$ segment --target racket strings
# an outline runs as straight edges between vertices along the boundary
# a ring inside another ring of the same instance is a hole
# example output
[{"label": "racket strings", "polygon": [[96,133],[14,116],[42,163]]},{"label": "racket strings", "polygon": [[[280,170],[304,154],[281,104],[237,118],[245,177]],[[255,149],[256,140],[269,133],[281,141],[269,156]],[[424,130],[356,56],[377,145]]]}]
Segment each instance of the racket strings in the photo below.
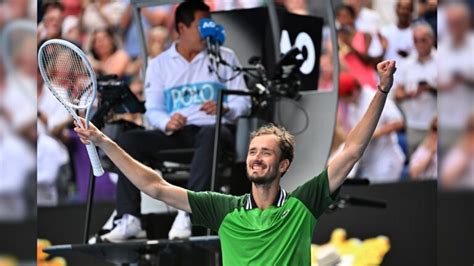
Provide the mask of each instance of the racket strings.
[{"label": "racket strings", "polygon": [[93,92],[92,74],[91,73],[80,55],[70,48],[61,44],[53,43],[43,48],[43,54],[40,55],[45,66],[48,82],[56,93],[59,96],[70,105],[77,109],[85,108],[90,105],[94,97]]}]

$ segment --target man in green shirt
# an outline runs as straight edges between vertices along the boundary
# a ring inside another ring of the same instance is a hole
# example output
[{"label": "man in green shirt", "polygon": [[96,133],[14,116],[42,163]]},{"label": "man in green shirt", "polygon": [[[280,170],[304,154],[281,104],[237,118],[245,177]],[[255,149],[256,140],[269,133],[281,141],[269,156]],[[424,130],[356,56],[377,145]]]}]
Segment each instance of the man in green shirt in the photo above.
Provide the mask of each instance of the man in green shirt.
[{"label": "man in green shirt", "polygon": [[152,197],[192,214],[192,220],[194,224],[205,226],[217,232],[220,238],[224,265],[310,265],[310,245],[317,219],[334,200],[337,191],[356,162],[360,159],[372,136],[381,114],[389,91],[393,83],[393,74],[396,70],[394,61],[383,61],[376,66],[380,79],[380,83],[369,107],[364,116],[348,135],[343,151],[332,160],[324,171],[290,193],[280,187],[280,180],[291,164],[294,154],[294,137],[284,129],[269,125],[263,127],[252,133],[246,164],[248,177],[252,183],[251,193],[241,196],[234,196],[211,192],[193,192],[170,184],[152,169],[133,159],[116,144],[92,125],[87,129],[75,128],[84,144],[90,140],[100,147],[135,186]]}]

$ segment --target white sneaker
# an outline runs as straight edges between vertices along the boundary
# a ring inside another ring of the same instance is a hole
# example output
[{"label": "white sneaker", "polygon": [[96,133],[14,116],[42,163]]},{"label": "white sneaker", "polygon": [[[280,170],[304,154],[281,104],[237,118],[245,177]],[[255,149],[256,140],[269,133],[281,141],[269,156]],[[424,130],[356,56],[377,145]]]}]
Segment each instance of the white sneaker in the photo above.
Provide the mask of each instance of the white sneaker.
[{"label": "white sneaker", "polygon": [[101,236],[102,241],[109,242],[118,242],[133,238],[146,238],[146,232],[142,229],[140,220],[136,217],[132,215],[128,214],[124,214],[121,219],[119,219],[114,222],[116,225],[110,232]]},{"label": "white sneaker", "polygon": [[186,239],[190,237],[192,233],[191,230],[191,222],[188,213],[179,210],[177,215],[169,232],[169,238],[170,240],[177,239]]}]

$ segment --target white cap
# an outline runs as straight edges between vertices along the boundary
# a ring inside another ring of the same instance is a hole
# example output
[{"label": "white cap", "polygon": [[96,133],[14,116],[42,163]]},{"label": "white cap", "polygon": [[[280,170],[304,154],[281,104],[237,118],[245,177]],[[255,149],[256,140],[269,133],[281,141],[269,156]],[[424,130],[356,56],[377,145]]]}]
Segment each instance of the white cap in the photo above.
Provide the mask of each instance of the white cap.
[{"label": "white cap", "polygon": [[79,26],[79,20],[76,16],[68,15],[64,20],[62,26],[62,37],[64,38],[67,33],[73,28]]}]

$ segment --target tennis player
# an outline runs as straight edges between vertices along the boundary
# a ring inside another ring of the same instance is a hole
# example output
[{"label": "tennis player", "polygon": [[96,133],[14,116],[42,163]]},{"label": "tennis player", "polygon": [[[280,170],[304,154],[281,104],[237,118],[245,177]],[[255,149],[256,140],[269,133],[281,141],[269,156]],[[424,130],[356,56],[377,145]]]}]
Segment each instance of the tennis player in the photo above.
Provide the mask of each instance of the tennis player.
[{"label": "tennis player", "polygon": [[328,165],[321,173],[290,193],[280,188],[280,180],[290,166],[294,155],[294,137],[284,129],[271,125],[265,126],[252,133],[246,163],[248,177],[252,183],[251,193],[239,197],[212,192],[193,192],[170,184],[152,169],[140,163],[131,157],[115,143],[92,125],[87,129],[75,128],[85,145],[90,140],[100,147],[120,169],[135,186],[152,197],[191,214],[193,224],[207,227],[218,233],[220,238],[224,265],[310,265],[310,244],[318,218],[335,199],[339,188],[355,163],[360,159],[370,141],[382,112],[388,94],[393,84],[393,75],[395,71],[395,61],[383,61],[376,66],[381,80],[377,87],[377,91],[363,117],[347,136],[345,148]]}]

